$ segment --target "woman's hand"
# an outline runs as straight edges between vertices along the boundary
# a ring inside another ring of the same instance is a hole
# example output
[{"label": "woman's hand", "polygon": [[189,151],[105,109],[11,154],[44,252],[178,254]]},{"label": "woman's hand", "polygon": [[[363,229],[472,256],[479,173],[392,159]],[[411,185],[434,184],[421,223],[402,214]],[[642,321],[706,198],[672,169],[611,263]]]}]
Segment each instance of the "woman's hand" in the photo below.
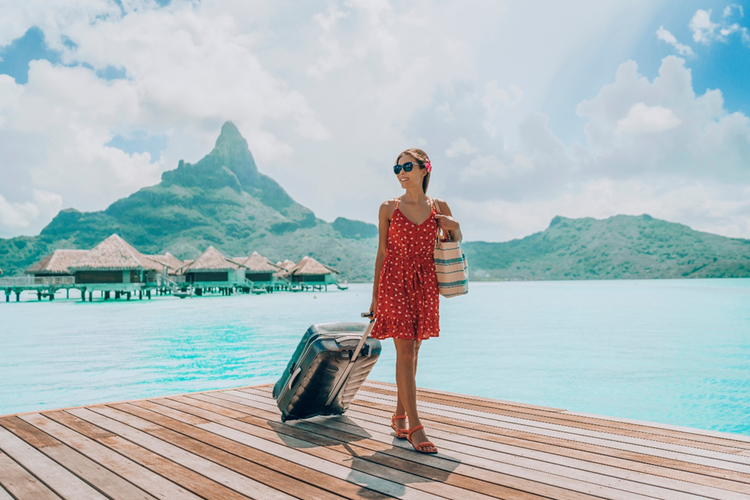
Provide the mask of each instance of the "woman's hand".
[{"label": "woman's hand", "polygon": [[373,297],[369,311],[371,314],[373,319],[377,314],[377,307],[378,301],[377,297]]},{"label": "woman's hand", "polygon": [[457,231],[460,227],[459,223],[454,219],[450,216],[446,215],[436,214],[435,217],[437,222],[438,228],[444,231]]}]

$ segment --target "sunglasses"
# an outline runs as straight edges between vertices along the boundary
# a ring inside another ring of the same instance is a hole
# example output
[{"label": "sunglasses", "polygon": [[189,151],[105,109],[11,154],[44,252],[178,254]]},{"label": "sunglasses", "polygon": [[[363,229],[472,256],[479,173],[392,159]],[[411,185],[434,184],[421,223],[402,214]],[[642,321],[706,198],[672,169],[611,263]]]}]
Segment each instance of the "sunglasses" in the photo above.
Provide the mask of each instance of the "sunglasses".
[{"label": "sunglasses", "polygon": [[418,164],[411,162],[407,162],[402,165],[401,164],[397,164],[393,166],[394,173],[397,175],[401,173],[402,168],[404,172],[411,172],[415,166],[419,165]]}]

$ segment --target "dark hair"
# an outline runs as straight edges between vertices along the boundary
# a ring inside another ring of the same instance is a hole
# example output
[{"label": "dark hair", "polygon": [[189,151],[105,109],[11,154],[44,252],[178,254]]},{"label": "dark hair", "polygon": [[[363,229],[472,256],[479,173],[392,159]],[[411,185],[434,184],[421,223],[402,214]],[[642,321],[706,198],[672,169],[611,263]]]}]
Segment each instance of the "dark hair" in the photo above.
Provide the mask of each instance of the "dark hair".
[{"label": "dark hair", "polygon": [[[411,148],[404,151],[398,155],[396,162],[398,164],[401,157],[408,154],[409,155],[416,159],[421,169],[425,169],[425,164],[431,162],[428,156],[423,150],[416,148]],[[423,179],[422,184],[423,192],[426,194],[429,184],[431,173],[427,172]]]}]

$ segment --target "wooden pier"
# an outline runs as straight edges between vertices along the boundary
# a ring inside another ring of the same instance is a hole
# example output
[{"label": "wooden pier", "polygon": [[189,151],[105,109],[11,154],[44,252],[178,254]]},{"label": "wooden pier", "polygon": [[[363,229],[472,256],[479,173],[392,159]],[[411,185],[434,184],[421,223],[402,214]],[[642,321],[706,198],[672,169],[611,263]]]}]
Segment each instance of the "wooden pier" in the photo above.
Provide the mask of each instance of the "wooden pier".
[{"label": "wooden pier", "polygon": [[427,433],[440,450],[438,456],[416,454],[406,441],[396,440],[388,423],[395,404],[394,385],[368,381],[346,415],[282,424],[268,385],[181,395],[0,417],[0,499],[183,499],[288,499],[395,498],[418,499],[540,498],[557,499],[750,499],[750,437],[582,414],[563,410],[429,390],[419,390],[419,403]]}]

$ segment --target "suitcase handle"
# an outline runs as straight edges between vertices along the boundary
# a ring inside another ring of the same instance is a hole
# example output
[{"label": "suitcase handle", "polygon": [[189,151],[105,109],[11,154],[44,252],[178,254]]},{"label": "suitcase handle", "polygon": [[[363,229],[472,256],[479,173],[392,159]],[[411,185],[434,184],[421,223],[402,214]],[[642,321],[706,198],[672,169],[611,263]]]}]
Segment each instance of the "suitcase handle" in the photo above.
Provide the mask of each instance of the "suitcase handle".
[{"label": "suitcase handle", "polygon": [[365,312],[360,315],[365,318],[370,318],[370,321],[357,346],[352,355],[348,364],[329,395],[326,404],[326,406],[330,405],[335,397],[337,396],[348,377],[353,365],[362,349],[374,326],[375,318],[373,312]]},{"label": "suitcase handle", "polygon": [[301,373],[302,369],[301,367],[297,367],[297,368],[292,375],[289,380],[288,385],[288,390],[291,390],[293,384],[298,375]]}]

